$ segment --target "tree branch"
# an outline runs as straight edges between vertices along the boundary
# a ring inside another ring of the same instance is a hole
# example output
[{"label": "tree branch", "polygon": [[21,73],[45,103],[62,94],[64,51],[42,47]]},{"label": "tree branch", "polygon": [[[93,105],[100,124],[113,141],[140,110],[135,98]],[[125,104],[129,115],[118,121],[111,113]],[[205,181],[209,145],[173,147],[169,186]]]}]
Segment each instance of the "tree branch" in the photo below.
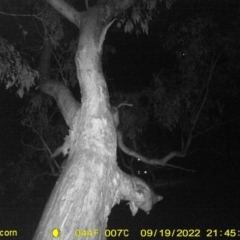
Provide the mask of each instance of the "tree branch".
[{"label": "tree branch", "polygon": [[78,27],[80,26],[81,14],[80,12],[79,12],[74,8],[68,4],[63,0],[46,0],[54,9],[67,19]]},{"label": "tree branch", "polygon": [[51,44],[49,38],[48,40],[47,38],[45,47],[41,57],[39,70],[40,78],[39,86],[40,90],[49,95],[53,97],[54,97],[61,112],[68,126],[71,127],[73,119],[76,113],[80,108],[80,103],[75,100],[70,90],[64,84],[57,81],[51,80],[49,75],[51,60],[52,49]]},{"label": "tree branch", "polygon": [[182,170],[187,171],[194,172],[194,170],[190,169],[186,169],[181,167],[170,164],[167,164],[168,161],[174,157],[186,157],[186,153],[185,149],[182,151],[173,151],[168,154],[164,157],[160,159],[151,159],[144,156],[132,150],[125,146],[124,142],[123,144],[123,139],[122,134],[118,129],[117,132],[117,137],[118,145],[121,150],[128,155],[136,158],[141,160],[143,162],[151,165],[160,166],[166,166]]},{"label": "tree branch", "polygon": [[112,112],[115,128],[116,126],[117,136],[117,142],[119,147],[122,151],[128,155],[136,158],[147,164],[158,166],[166,166],[179,169],[186,171],[189,171],[194,172],[194,170],[187,169],[177,166],[171,164],[167,164],[168,161],[174,157],[186,157],[187,152],[189,148],[192,138],[192,132],[189,133],[187,144],[185,146],[181,151],[173,151],[161,159],[150,159],[130,149],[126,146],[125,145],[123,141],[122,133],[119,129],[118,126],[120,122],[118,109],[122,106],[134,106],[131,104],[126,103],[122,103],[115,107],[112,106]]}]

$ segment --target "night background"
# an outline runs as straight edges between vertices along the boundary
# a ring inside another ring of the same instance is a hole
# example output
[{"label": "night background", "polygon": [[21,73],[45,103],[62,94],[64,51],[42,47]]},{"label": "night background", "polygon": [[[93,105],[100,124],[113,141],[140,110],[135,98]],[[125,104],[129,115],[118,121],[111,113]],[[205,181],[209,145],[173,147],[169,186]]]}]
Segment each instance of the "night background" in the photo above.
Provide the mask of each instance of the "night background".
[{"label": "night background", "polygon": [[[173,150],[179,151],[185,148],[189,139],[191,140],[184,158],[175,157],[168,162],[169,166],[162,167],[145,164],[117,149],[118,165],[123,171],[142,178],[164,199],[155,205],[149,215],[141,210],[133,217],[126,202],[122,202],[114,207],[109,217],[108,229],[128,229],[130,234],[129,239],[143,239],[140,235],[146,229],[180,229],[200,229],[200,239],[212,238],[217,239],[240,238],[240,137],[240,78],[240,2],[236,0],[176,0],[168,10],[165,3],[160,3],[151,11],[142,5],[142,16],[153,14],[147,26],[137,21],[132,20],[133,28],[127,28],[125,24],[119,25],[122,19],[134,19],[130,8],[110,28],[106,36],[102,58],[102,65],[109,91],[110,103],[115,106],[123,102],[134,105],[131,107],[125,106],[120,109],[121,128],[126,146],[147,157],[160,159]],[[44,47],[44,39],[46,32],[52,36],[53,52],[50,72],[51,78],[66,83],[77,100],[81,99],[79,87],[76,78],[74,60],[77,39],[79,35],[78,29],[59,15],[43,1],[14,1],[0,0],[0,127],[0,230],[17,230],[19,236],[7,239],[31,239],[39,221],[44,207],[60,173],[59,167],[65,158],[61,155],[51,160],[51,153],[62,144],[68,130],[54,99],[40,92],[37,86],[37,80],[40,57]],[[84,9],[84,2],[71,0],[71,4],[79,10]],[[26,70],[24,87],[22,91],[18,75]],[[35,77],[34,84],[25,82],[31,81],[31,77]],[[237,231],[226,232],[229,228]],[[96,1],[90,0],[90,6]]]}]

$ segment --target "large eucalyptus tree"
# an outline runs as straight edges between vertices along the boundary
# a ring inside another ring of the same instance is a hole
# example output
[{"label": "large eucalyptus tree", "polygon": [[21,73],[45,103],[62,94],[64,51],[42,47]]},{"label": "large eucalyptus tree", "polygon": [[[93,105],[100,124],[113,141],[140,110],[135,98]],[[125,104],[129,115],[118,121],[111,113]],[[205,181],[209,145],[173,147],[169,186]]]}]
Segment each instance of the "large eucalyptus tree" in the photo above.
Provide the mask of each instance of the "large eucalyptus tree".
[{"label": "large eucalyptus tree", "polygon": [[[144,181],[126,175],[120,170],[116,161],[117,134],[116,129],[118,119],[116,113],[111,111],[107,86],[102,71],[101,60],[102,46],[108,29],[117,16],[134,4],[134,0],[99,0],[86,11],[80,12],[63,0],[48,0],[47,2],[57,11],[78,27],[80,33],[75,60],[77,72],[77,77],[81,91],[81,104],[74,99],[69,89],[61,83],[50,79],[47,71],[50,55],[50,41],[48,41],[42,56],[40,67],[40,90],[54,97],[69,128],[69,134],[65,139],[64,145],[56,151],[68,154],[68,160],[56,184],[45,209],[35,235],[34,239],[50,239],[52,230],[57,227],[61,230],[62,239],[68,240],[82,234],[86,235],[86,239],[105,239],[104,232],[107,222],[112,207],[122,199],[130,201],[130,206],[133,216],[140,209],[149,212],[155,202],[161,200],[162,196],[156,196]],[[79,228],[88,232],[79,232]]]},{"label": "large eucalyptus tree", "polygon": [[[229,79],[222,72],[232,72],[233,67],[239,69],[234,63],[236,58],[232,57],[238,48],[237,41],[221,37],[208,28],[210,21],[199,19],[188,21],[181,27],[171,25],[166,38],[165,48],[176,51],[180,64],[179,71],[174,71],[166,76],[156,75],[155,79],[156,87],[150,95],[155,115],[161,123],[170,129],[180,126],[182,134],[181,139],[182,146],[180,151],[172,151],[161,159],[149,159],[129,149],[124,145],[122,135],[117,126],[119,121],[116,108],[110,106],[107,86],[102,72],[101,59],[102,48],[106,33],[115,19],[118,27],[124,25],[126,31],[131,31],[137,22],[137,34],[141,26],[144,32],[148,33],[148,23],[152,18],[152,13],[156,8],[157,0],[92,0],[78,1],[82,7],[85,3],[86,11],[79,12],[69,2],[76,4],[76,0],[47,0],[54,10],[59,13],[75,25],[80,33],[75,59],[77,72],[77,78],[81,91],[81,102],[76,101],[67,86],[57,80],[49,72],[52,48],[58,46],[63,33],[61,27],[60,20],[53,13],[49,14],[47,6],[42,6],[45,1],[27,2],[36,5],[39,12],[35,15],[22,14],[42,21],[44,32],[44,48],[40,62],[39,74],[40,78],[39,87],[44,93],[54,97],[61,112],[69,128],[69,132],[63,145],[54,152],[53,157],[62,152],[68,156],[67,161],[46,206],[34,238],[39,239],[52,239],[52,233],[57,237],[60,228],[62,239],[73,239],[82,235],[87,239],[105,239],[104,231],[112,207],[122,199],[128,201],[133,215],[137,212],[139,208],[148,213],[155,202],[161,200],[161,196],[155,195],[146,183],[137,178],[128,176],[119,169],[116,160],[116,150],[117,144],[124,152],[145,162],[152,165],[173,166],[167,162],[174,157],[185,157],[193,138],[210,130],[208,118],[202,117],[199,122],[208,124],[202,124],[193,135],[201,114],[208,114],[212,112],[214,100],[220,116],[223,108],[215,86],[220,86],[221,74],[224,81]],[[9,44],[1,34],[0,43],[0,80],[9,88],[16,85],[18,95],[22,97],[25,91],[33,85],[38,75],[37,70],[32,70],[14,46]],[[56,144],[48,145],[38,133],[45,152],[49,155]],[[131,6],[135,6],[128,21],[118,16],[127,12],[126,16],[130,16],[128,10]],[[19,22],[18,26],[24,38],[29,33]],[[0,14],[15,15],[3,12],[0,5]],[[171,5],[172,0],[166,0],[167,6]],[[232,59],[230,64],[225,63],[226,59]],[[238,84],[233,91],[238,93]],[[17,0],[16,4],[10,3],[18,9]],[[52,143],[54,136],[47,143]],[[214,92],[212,99],[208,96]],[[221,41],[213,41],[215,37]],[[219,68],[215,70],[219,61]],[[28,6],[27,11],[32,8]],[[55,26],[60,26],[60,30]],[[217,74],[214,78],[213,73]]]}]

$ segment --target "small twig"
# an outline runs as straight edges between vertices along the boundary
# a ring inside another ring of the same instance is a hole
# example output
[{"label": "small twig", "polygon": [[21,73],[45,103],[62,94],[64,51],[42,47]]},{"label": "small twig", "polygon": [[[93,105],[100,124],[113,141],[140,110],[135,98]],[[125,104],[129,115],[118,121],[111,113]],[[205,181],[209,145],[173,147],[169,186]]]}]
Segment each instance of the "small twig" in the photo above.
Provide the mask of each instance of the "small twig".
[{"label": "small twig", "polygon": [[48,146],[42,137],[35,128],[34,128],[30,125],[26,124],[26,126],[27,126],[33,130],[39,137],[45,147],[49,153],[51,156],[52,154],[52,153]]},{"label": "small twig", "polygon": [[56,56],[54,52],[51,53],[53,54],[58,65],[60,69],[60,73],[63,81],[64,81],[64,82],[67,87],[67,82],[63,75],[63,73],[62,66],[61,66],[59,61]]},{"label": "small twig", "polygon": [[217,124],[208,128],[201,132],[193,136],[192,138],[194,138],[198,137],[198,136],[203,134],[215,128],[220,126],[225,125],[236,120],[240,118],[240,117],[237,117],[237,118],[226,121],[222,123]]},{"label": "small twig", "polygon": [[36,17],[40,15],[46,10],[47,6],[46,4],[46,6],[40,13],[36,14],[20,14],[8,13],[0,11],[0,14],[11,16],[26,17],[33,17],[38,18]]},{"label": "small twig", "polygon": [[25,146],[29,147],[37,151],[44,151],[44,148],[37,148],[31,145],[24,143],[22,139],[21,142],[24,146]]},{"label": "small twig", "polygon": [[134,104],[125,103],[121,103],[116,107],[119,108],[123,106],[127,106],[132,107],[133,105]]}]

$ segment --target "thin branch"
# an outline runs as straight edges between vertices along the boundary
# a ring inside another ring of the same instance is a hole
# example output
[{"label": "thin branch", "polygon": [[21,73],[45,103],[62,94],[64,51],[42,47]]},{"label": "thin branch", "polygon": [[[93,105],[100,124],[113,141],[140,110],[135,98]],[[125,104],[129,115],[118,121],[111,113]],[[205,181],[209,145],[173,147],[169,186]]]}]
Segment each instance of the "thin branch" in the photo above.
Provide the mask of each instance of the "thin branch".
[{"label": "thin branch", "polygon": [[53,117],[55,114],[60,112],[59,109],[55,108],[53,112],[51,114],[48,119],[49,122],[51,122]]},{"label": "thin branch", "polygon": [[235,121],[240,118],[240,117],[237,117],[237,118],[226,121],[222,123],[217,124],[208,128],[197,134],[192,137],[193,138],[199,137],[198,136],[203,134],[217,127],[228,124],[229,123]]},{"label": "thin branch", "polygon": [[117,137],[118,145],[121,150],[128,155],[136,158],[141,160],[143,162],[151,165],[160,166],[166,166],[174,168],[179,169],[186,171],[194,172],[194,170],[190,169],[186,169],[181,167],[170,164],[167,164],[168,161],[174,157],[185,157],[186,155],[186,153],[178,151],[173,151],[161,159],[151,159],[144,156],[132,150],[125,146],[125,145],[123,142],[122,134],[118,129],[117,132]]},{"label": "thin branch", "polygon": [[212,62],[208,78],[207,83],[206,91],[201,105],[198,112],[191,130],[193,132],[200,115],[200,114],[202,111],[203,107],[206,102],[207,97],[209,92],[209,84],[212,78],[213,73],[216,65],[219,59],[226,47],[224,48],[223,48],[221,52],[220,52],[215,60],[214,61],[214,57],[215,53],[212,58]]},{"label": "thin branch", "polygon": [[[43,151],[47,150],[47,151],[50,155],[51,157],[52,153],[47,144],[42,137],[35,128],[34,128],[30,125],[27,124],[25,125],[32,129],[32,131],[36,133],[42,142],[45,148],[41,149],[34,148],[33,146],[26,144],[22,142],[25,145],[34,149],[35,150],[39,150]],[[57,163],[55,159],[52,159],[47,156],[48,162],[50,168],[52,173],[55,174],[56,172],[52,163],[53,162],[59,171],[60,167],[58,163]]]},{"label": "thin branch", "polygon": [[44,151],[44,148],[37,148],[31,145],[24,143],[22,139],[21,142],[23,145],[33,149],[33,150],[40,151]]},{"label": "thin branch", "polygon": [[52,154],[52,153],[50,149],[42,137],[35,128],[34,128],[30,125],[26,124],[26,126],[27,126],[33,130],[33,132],[35,132],[38,136],[42,142],[45,147],[46,150],[47,148],[47,150],[51,156]]},{"label": "thin branch", "polygon": [[[182,151],[182,153],[186,155],[191,144],[192,139],[193,139],[192,135],[196,126],[197,123],[199,119],[199,117],[201,113],[206,102],[207,97],[209,93],[209,85],[212,78],[213,73],[216,65],[219,59],[225,48],[218,54],[218,55],[216,59],[214,61],[214,58],[215,54],[213,54],[211,67],[210,70],[209,75],[207,81],[206,91],[203,99],[198,112],[193,122],[193,124],[190,130],[187,138],[187,142]],[[170,160],[169,158],[167,161]]]},{"label": "thin branch", "polygon": [[198,148],[194,149],[193,152],[192,150],[190,154],[189,152],[189,155],[197,151],[212,151],[219,155],[220,155],[226,158],[229,157],[227,155],[212,148]]},{"label": "thin branch", "polygon": [[52,54],[53,54],[58,65],[60,69],[60,72],[62,79],[66,86],[67,86],[67,82],[63,75],[63,70],[58,59],[57,58],[57,57],[53,51]]},{"label": "thin branch", "polygon": [[[177,166],[171,164],[167,164],[168,161],[174,157],[185,157],[188,149],[190,145],[191,141],[191,132],[189,135],[188,141],[185,147],[182,151],[173,151],[171,152],[163,158],[161,159],[150,159],[132,150],[125,146],[122,135],[121,131],[117,129],[117,137],[118,145],[121,150],[128,155],[136,158],[147,164],[158,166],[166,166],[179,169],[186,171],[190,171],[192,172],[195,170],[191,170],[187,169]],[[117,109],[123,106],[128,106],[132,107],[133,105],[134,104],[122,103],[117,106]]]},{"label": "thin branch", "polygon": [[123,106],[127,106],[132,107],[133,105],[134,104],[124,103],[125,102],[121,103],[116,107],[119,108]]},{"label": "thin branch", "polygon": [[13,16],[24,17],[34,17],[38,19],[37,16],[41,15],[45,10],[46,10],[47,6],[39,13],[35,14],[20,14],[8,13],[0,11],[0,15],[1,14],[9,16]]}]

